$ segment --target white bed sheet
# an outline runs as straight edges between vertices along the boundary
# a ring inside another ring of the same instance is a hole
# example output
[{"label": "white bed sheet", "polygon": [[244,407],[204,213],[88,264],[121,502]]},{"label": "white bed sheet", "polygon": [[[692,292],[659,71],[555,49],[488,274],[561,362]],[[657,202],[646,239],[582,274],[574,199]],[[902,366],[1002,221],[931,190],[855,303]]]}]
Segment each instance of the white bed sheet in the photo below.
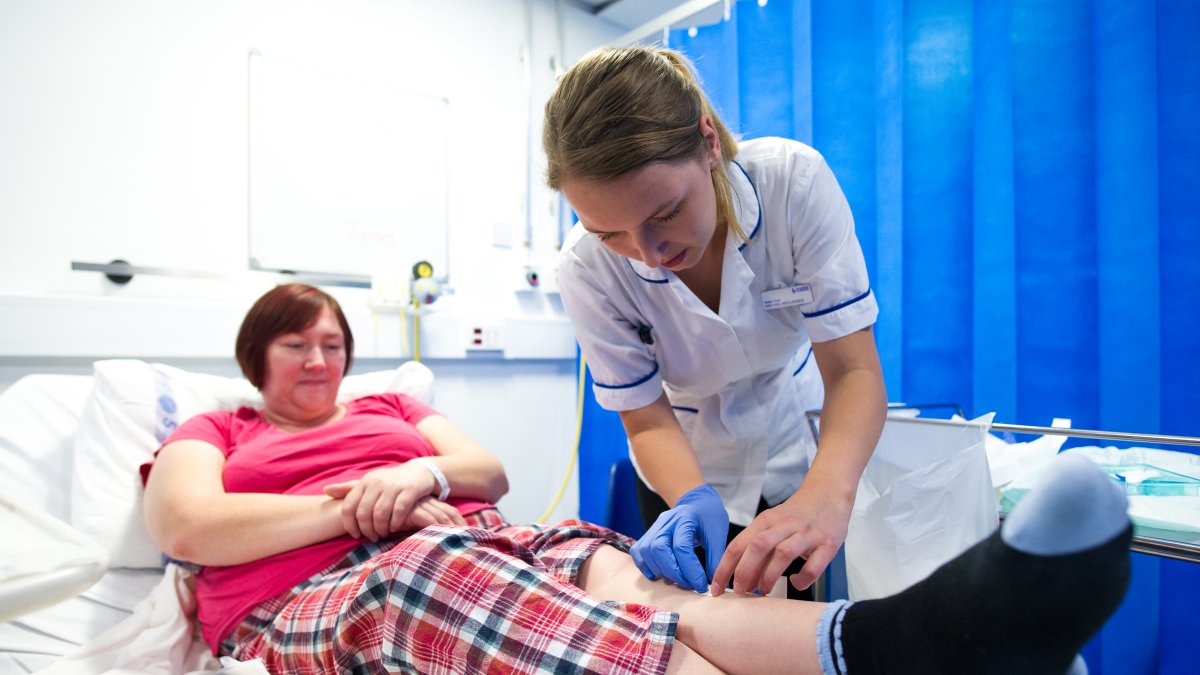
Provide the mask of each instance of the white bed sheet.
[{"label": "white bed sheet", "polygon": [[170,564],[147,596],[134,607],[132,614],[80,648],[75,649],[43,670],[35,671],[40,675],[169,675],[186,673],[193,675],[222,670],[221,665],[198,635],[194,619],[195,607],[192,575],[178,565]]},{"label": "white bed sheet", "polygon": [[147,596],[163,576],[162,570],[116,569],[108,572],[94,585],[81,595],[0,625],[0,675],[31,673],[48,666],[70,651],[90,642],[106,630],[132,616],[132,609]]},{"label": "white bed sheet", "polygon": [[0,621],[8,620],[51,605],[79,594],[94,584],[108,569],[109,557],[106,551],[95,542],[44,511],[13,502],[0,493],[0,540],[6,544],[0,551]]},{"label": "white bed sheet", "polygon": [[[70,491],[73,469],[73,445],[93,383],[91,376],[37,374],[22,378],[0,394],[0,495],[22,508],[53,517],[66,529],[70,520]],[[26,674],[45,668],[132,616],[134,608],[143,601],[163,578],[163,569],[110,568],[98,581],[78,595],[48,607],[27,613],[0,625],[0,675]]]}]

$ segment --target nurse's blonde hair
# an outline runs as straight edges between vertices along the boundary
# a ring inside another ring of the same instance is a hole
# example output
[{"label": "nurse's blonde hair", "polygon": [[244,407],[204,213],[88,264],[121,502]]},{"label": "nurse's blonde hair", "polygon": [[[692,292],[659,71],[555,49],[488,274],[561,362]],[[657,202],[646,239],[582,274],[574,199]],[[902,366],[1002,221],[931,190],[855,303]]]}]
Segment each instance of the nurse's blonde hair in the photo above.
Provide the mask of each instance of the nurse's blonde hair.
[{"label": "nurse's blonde hair", "polygon": [[709,147],[700,131],[701,117],[707,116],[717,132],[722,160],[710,171],[715,192],[718,220],[730,227],[741,242],[749,239],[738,223],[733,206],[733,189],[725,170],[725,162],[732,161],[738,150],[736,141],[716,113],[704,93],[690,61],[680,52],[659,48],[632,47],[626,48],[601,48],[586,55],[563,75],[545,107],[543,145],[547,160],[547,185],[557,191],[570,180],[608,181],[655,161],[704,160]]}]

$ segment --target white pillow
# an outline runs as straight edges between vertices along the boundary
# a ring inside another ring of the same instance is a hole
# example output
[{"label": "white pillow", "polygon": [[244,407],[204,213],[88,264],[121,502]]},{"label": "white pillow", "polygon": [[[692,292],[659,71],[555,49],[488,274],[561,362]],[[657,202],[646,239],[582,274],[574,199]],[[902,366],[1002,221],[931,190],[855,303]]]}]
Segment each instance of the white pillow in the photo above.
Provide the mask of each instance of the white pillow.
[{"label": "white pillow", "polygon": [[[218,409],[233,409],[245,405],[261,407],[261,395],[244,379],[195,373],[162,364],[123,359],[99,361],[94,364],[94,385],[83,414],[74,448],[75,465],[71,488],[71,524],[104,546],[111,556],[111,567],[162,567],[162,555],[147,533],[142,520],[142,490],[139,469],[178,425],[194,415]],[[403,392],[428,403],[432,400],[432,374],[426,366],[411,361],[395,369],[345,377],[339,392],[339,401],[384,392]]]},{"label": "white pillow", "polygon": [[[376,371],[357,375],[350,375],[344,378],[339,389],[338,401],[342,402],[378,393],[403,393],[413,397],[429,405],[433,405],[433,375],[429,368],[418,362],[409,361],[393,370]],[[261,406],[261,397],[255,406]]]}]

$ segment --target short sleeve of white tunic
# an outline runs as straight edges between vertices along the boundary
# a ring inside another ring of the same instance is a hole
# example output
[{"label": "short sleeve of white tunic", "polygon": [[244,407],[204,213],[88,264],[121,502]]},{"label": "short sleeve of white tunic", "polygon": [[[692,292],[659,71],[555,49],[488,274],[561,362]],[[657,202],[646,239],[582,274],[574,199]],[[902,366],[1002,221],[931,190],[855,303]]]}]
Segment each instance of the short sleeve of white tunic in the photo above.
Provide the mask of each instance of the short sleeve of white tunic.
[{"label": "short sleeve of white tunic", "polygon": [[[596,399],[601,406],[617,411],[638,409],[655,401],[663,392],[664,380],[674,390],[700,397],[716,395],[724,386],[758,372],[786,367],[808,343],[833,340],[874,324],[878,312],[846,199],[822,155],[806,145],[786,139],[762,138],[742,143],[735,161],[726,165],[734,189],[739,222],[751,239],[747,244],[730,239],[730,247],[743,257],[750,272],[738,279],[727,252],[719,317],[696,323],[705,310],[670,270],[651,268],[611,251],[577,224],[561,252],[558,275],[561,295],[594,378]],[[793,289],[800,303],[782,310],[765,308],[767,298],[778,298],[781,289]],[[727,323],[734,343],[707,334]],[[730,364],[730,345],[736,343],[744,354],[733,360],[745,365]],[[740,297],[724,287],[737,282],[747,287]]]}]

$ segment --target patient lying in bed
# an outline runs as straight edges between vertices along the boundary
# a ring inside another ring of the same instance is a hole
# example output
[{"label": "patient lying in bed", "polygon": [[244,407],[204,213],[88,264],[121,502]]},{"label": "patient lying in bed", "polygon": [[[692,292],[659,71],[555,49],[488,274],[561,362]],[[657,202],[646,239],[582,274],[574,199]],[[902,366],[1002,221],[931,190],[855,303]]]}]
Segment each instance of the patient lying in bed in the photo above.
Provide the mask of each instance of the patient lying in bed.
[{"label": "patient lying in bed", "polygon": [[812,603],[749,595],[707,596],[643,578],[627,554],[631,539],[596,525],[571,520],[551,526],[507,524],[493,504],[508,490],[503,468],[492,455],[433,409],[400,393],[336,402],[339,386],[352,361],[353,338],[336,300],[314,287],[294,284],[272,289],[250,308],[237,339],[237,358],[246,376],[263,394],[263,407],[203,414],[179,426],[144,470],[146,523],[153,538],[169,556],[201,565],[195,592],[205,639],[215,653],[263,659],[270,672],[720,672],[1028,672],[1065,673],[1078,649],[1118,605],[1127,586],[1129,527],[1122,494],[1091,466],[1061,460],[1051,476],[1057,487],[1032,493],[995,534],[898,596],[856,603]]}]

